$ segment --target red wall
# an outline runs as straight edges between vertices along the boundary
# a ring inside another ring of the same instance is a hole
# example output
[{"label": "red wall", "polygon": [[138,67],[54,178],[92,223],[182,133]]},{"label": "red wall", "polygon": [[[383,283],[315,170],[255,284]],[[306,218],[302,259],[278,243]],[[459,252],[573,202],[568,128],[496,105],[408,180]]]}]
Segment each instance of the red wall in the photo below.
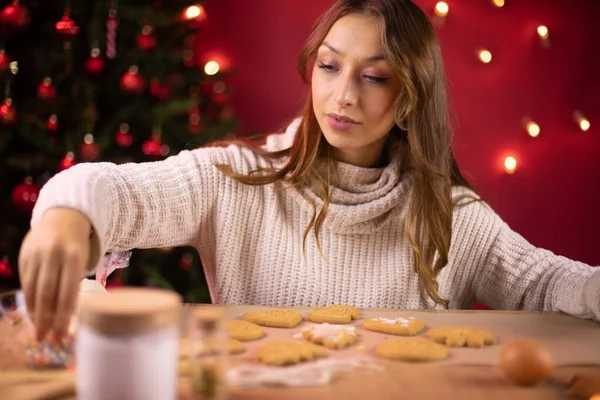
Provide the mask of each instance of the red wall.
[{"label": "red wall", "polygon": [[[460,164],[484,197],[506,221],[532,243],[562,255],[595,265],[600,265],[600,80],[600,25],[596,22],[600,11],[600,0],[567,1],[563,0],[506,0],[506,6],[498,10],[487,1],[447,0],[450,10],[445,27],[438,32],[445,58],[456,129],[455,151]],[[328,0],[283,1],[279,0],[206,0],[208,20],[197,39],[199,57],[219,59],[236,69],[236,75],[228,81],[234,91],[233,104],[243,124],[242,133],[277,130],[295,115],[304,98],[304,89],[295,69],[296,55],[314,20],[332,1]],[[540,136],[532,139],[522,130],[521,121],[525,115],[531,116],[542,127]],[[535,33],[538,24],[548,25],[552,41],[551,49],[543,49]],[[579,131],[572,118],[573,109],[580,109],[593,125],[588,132]],[[517,158],[519,165],[516,174],[507,175],[502,168],[503,157],[510,154]],[[485,65],[476,60],[475,51],[480,46],[488,47],[493,55],[492,63]],[[421,0],[416,2],[429,13],[437,1]]]}]

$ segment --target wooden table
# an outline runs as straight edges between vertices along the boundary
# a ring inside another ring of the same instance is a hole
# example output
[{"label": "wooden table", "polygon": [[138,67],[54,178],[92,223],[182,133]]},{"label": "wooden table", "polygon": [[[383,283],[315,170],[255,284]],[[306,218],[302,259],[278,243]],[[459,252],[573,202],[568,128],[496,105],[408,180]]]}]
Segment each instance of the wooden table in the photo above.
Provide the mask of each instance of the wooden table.
[{"label": "wooden table", "polygon": [[[568,384],[575,375],[583,375],[600,379],[600,365],[563,367],[557,368],[550,379],[534,387],[519,387],[509,382],[503,375],[499,367],[493,366],[472,366],[421,364],[421,365],[397,362],[389,362],[383,371],[376,371],[359,369],[338,374],[329,385],[320,387],[301,387],[231,388],[231,399],[258,400],[332,399],[337,400],[372,399],[430,399],[435,400],[446,399],[477,400],[562,399],[577,399],[585,397],[569,396]],[[500,311],[471,310],[467,311],[428,311],[434,313],[473,314],[475,313],[494,314],[508,313]],[[228,316],[238,316],[248,308],[243,306],[224,306]],[[184,309],[184,315],[188,315],[193,307],[221,307],[202,305],[188,305]],[[363,311],[376,312],[399,312],[403,310],[374,309]],[[508,312],[514,315],[528,315],[528,313]],[[598,339],[600,342],[600,323]],[[303,312],[308,309],[298,309]]]}]

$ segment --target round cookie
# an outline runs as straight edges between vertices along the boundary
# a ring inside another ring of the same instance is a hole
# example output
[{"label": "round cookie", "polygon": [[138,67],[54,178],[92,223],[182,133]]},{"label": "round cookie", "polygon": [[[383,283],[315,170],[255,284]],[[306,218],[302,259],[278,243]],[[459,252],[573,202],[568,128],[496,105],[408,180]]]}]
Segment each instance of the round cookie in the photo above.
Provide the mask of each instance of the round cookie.
[{"label": "round cookie", "polygon": [[486,345],[491,345],[496,344],[496,338],[489,330],[471,327],[459,326],[444,326],[446,327],[432,328],[427,333],[427,337],[437,342],[445,345],[449,347],[463,347],[480,348]]},{"label": "round cookie", "polygon": [[393,339],[383,341],[376,348],[376,352],[379,356],[390,359],[403,361],[422,362],[436,361],[444,359],[448,356],[448,351],[446,347],[435,342],[421,337],[415,338]]},{"label": "round cookie", "polygon": [[227,330],[229,338],[235,339],[241,341],[248,341],[260,339],[264,336],[264,331],[262,327],[254,323],[248,321],[240,320],[232,320],[227,322]]},{"label": "round cookie", "polygon": [[420,320],[416,319],[413,317],[403,317],[385,318],[372,318],[366,319],[363,323],[364,328],[371,331],[402,336],[414,336],[424,329],[424,323]]}]

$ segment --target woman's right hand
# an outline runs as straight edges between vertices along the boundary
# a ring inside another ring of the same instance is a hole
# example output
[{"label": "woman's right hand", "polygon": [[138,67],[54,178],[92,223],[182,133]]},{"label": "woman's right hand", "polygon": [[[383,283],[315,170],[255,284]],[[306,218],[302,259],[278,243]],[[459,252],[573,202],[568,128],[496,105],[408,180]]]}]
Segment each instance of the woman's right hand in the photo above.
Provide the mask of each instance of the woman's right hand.
[{"label": "woman's right hand", "polygon": [[54,208],[45,212],[37,224],[27,234],[22,243],[19,256],[19,272],[21,287],[25,296],[28,313],[36,329],[38,338],[42,338],[51,330],[59,334],[67,331],[71,317],[75,310],[77,301],[80,281],[84,278],[90,251],[90,221],[80,212],[65,208]]}]

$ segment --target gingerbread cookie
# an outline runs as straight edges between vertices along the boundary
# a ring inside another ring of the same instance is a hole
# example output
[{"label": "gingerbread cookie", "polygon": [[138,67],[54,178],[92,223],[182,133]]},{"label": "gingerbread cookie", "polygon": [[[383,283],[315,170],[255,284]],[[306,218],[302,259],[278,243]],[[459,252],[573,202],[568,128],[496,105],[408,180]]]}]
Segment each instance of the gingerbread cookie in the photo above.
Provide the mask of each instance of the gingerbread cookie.
[{"label": "gingerbread cookie", "polygon": [[242,319],[246,321],[251,322],[258,325],[281,328],[291,328],[299,324],[303,318],[301,313],[293,310],[280,310],[276,310],[253,312],[247,312],[243,314]]},{"label": "gingerbread cookie", "polygon": [[496,343],[496,337],[488,330],[470,327],[456,326],[447,326],[443,327],[430,329],[427,333],[427,337],[437,342],[445,345],[449,347],[463,347],[480,348],[486,345],[492,345]]},{"label": "gingerbread cookie", "polygon": [[352,321],[352,317],[349,313],[342,310],[325,308],[320,308],[308,313],[307,318],[310,321],[318,323],[344,324],[348,324]]},{"label": "gingerbread cookie", "polygon": [[317,308],[317,310],[323,309],[327,309],[342,312],[340,313],[345,313],[350,315],[352,320],[355,320],[360,319],[361,313],[360,309],[350,305],[335,304],[322,308]]},{"label": "gingerbread cookie", "polygon": [[305,341],[293,340],[289,340],[287,341],[272,341],[263,346],[259,351],[259,359],[262,363],[272,365],[289,365],[312,360],[319,357],[323,357],[325,354],[323,347]]},{"label": "gingerbread cookie", "polygon": [[385,340],[376,347],[376,351],[379,356],[390,359],[404,361],[411,361],[420,362],[435,361],[445,359],[448,355],[448,351],[446,347],[426,338],[419,337],[415,338],[409,338]]},{"label": "gingerbread cookie", "polygon": [[416,319],[413,317],[394,317],[392,318],[370,318],[365,320],[363,324],[366,330],[402,336],[413,336],[419,333],[424,327],[424,323],[420,320]]},{"label": "gingerbread cookie", "polygon": [[305,338],[313,343],[325,346],[326,347],[334,349],[340,349],[355,343],[357,339],[357,335],[354,327],[350,327],[341,325],[333,325],[326,323],[318,325],[304,328],[301,333]]},{"label": "gingerbread cookie", "polygon": [[227,328],[228,336],[233,339],[244,341],[256,340],[262,338],[264,335],[264,331],[261,326],[251,322],[243,320],[232,320],[228,321]]}]

